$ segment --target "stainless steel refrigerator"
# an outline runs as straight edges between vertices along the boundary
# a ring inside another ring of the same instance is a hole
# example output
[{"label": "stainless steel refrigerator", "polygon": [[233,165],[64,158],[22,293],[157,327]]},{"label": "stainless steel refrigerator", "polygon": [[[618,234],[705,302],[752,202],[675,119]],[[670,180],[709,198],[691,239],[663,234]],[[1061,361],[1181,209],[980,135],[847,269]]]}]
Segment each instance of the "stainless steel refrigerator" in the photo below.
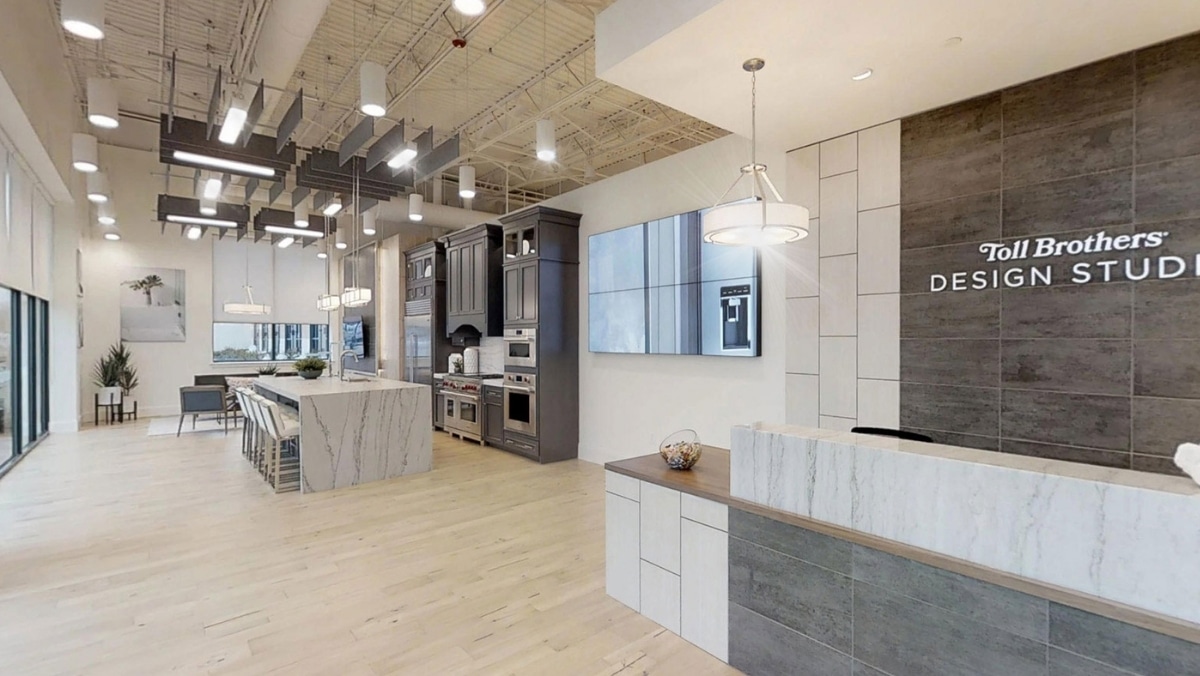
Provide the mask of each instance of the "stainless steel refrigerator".
[{"label": "stainless steel refrigerator", "polygon": [[429,385],[433,385],[433,375],[435,371],[433,335],[432,327],[433,319],[432,314],[405,316],[405,350],[404,381]]}]

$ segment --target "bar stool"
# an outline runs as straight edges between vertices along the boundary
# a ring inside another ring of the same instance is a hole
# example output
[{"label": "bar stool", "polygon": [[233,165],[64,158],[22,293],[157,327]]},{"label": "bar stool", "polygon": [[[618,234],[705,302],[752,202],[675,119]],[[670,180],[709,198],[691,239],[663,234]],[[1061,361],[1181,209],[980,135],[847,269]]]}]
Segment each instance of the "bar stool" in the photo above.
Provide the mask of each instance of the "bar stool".
[{"label": "bar stool", "polygon": [[232,392],[239,408],[242,410],[244,423],[242,429],[242,452],[244,457],[249,461],[254,431],[254,423],[251,417],[250,408],[247,395],[243,388],[234,388]]},{"label": "bar stool", "polygon": [[266,464],[268,468],[267,479],[278,493],[281,487],[281,478],[286,470],[290,475],[294,469],[296,488],[299,488],[299,461],[297,453],[293,463],[289,457],[286,466],[283,461],[284,445],[298,440],[300,432],[299,420],[283,414],[277,403],[265,399],[261,406],[262,415],[271,441]]},{"label": "bar stool", "polygon": [[266,481],[268,478],[268,470],[267,463],[269,442],[271,438],[265,407],[268,400],[253,391],[247,394],[248,403],[255,422],[255,432],[252,442],[250,461]]}]

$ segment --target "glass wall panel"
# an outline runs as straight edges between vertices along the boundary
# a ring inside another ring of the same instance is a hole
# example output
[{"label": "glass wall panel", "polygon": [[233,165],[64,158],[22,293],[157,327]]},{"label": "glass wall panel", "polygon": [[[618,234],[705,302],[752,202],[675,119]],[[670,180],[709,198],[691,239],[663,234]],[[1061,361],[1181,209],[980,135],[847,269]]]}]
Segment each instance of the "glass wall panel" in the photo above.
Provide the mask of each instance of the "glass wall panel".
[{"label": "glass wall panel", "polygon": [[33,351],[34,353],[32,299],[22,293],[17,322],[19,341],[19,352],[16,371],[19,375],[19,404],[16,409],[20,419],[17,425],[19,440],[19,448],[24,448],[31,444],[35,438],[32,424],[34,405]]},{"label": "glass wall panel", "polygon": [[13,342],[12,337],[12,293],[7,289],[0,286],[0,466],[15,454],[15,444],[13,438],[13,398],[12,393],[14,366],[11,351]]},{"label": "glass wall panel", "polygon": [[269,361],[292,361],[307,356],[315,356],[329,360],[329,334],[327,325],[309,324],[243,323],[213,322],[213,363]]}]

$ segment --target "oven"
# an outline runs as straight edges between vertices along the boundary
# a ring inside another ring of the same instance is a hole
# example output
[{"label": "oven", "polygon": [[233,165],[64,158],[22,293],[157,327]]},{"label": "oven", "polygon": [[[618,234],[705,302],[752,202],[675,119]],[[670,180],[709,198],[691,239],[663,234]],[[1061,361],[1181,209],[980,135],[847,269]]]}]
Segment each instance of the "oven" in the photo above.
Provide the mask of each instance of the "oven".
[{"label": "oven", "polygon": [[528,374],[507,373],[504,378],[503,391],[503,409],[505,430],[525,434],[533,437],[537,437],[537,411],[536,376]]},{"label": "oven", "polygon": [[[482,408],[477,385],[472,391],[470,386],[455,382],[444,383],[443,389],[440,395],[442,416],[444,429],[454,434],[477,441],[482,441]],[[469,391],[463,391],[464,386]]]},{"label": "oven", "polygon": [[508,329],[504,330],[505,360],[505,367],[522,367],[537,368],[536,329]]}]

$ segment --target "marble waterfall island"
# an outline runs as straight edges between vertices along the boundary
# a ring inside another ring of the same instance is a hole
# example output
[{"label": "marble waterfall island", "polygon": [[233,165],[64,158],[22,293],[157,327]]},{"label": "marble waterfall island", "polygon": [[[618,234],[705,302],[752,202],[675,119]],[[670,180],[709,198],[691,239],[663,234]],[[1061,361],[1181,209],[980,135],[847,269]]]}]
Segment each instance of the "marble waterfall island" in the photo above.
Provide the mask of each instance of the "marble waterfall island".
[{"label": "marble waterfall island", "polygon": [[257,380],[254,385],[261,393],[298,413],[300,422],[299,452],[302,493],[322,491],[430,471],[432,467],[432,394],[429,386],[379,378],[349,382],[327,377],[309,380],[294,377],[280,378],[264,377]]},{"label": "marble waterfall island", "polygon": [[760,424],[733,428],[729,492],[736,498],[1103,599],[1189,623],[1200,623],[1200,487],[1184,478],[867,435],[779,425]]}]

